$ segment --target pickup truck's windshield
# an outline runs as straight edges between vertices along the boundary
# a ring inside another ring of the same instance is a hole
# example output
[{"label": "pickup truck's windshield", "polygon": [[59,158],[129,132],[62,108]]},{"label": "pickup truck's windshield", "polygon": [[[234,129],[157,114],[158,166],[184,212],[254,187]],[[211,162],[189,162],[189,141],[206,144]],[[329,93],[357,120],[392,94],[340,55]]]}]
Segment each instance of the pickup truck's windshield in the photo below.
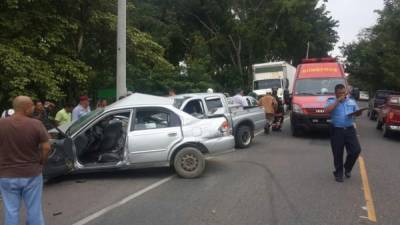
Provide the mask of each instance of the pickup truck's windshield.
[{"label": "pickup truck's windshield", "polygon": [[176,108],[180,109],[182,105],[186,100],[190,98],[191,97],[175,97],[174,100],[173,106]]},{"label": "pickup truck's windshield", "polygon": [[266,89],[275,88],[273,87],[281,88],[281,80],[279,79],[270,79],[266,80],[262,80],[254,81],[254,88],[255,90],[262,89]]},{"label": "pickup truck's windshield", "polygon": [[330,78],[326,79],[301,79],[296,81],[294,95],[306,96],[323,95],[334,95],[334,89],[337,84],[345,84],[345,83],[344,79]]}]

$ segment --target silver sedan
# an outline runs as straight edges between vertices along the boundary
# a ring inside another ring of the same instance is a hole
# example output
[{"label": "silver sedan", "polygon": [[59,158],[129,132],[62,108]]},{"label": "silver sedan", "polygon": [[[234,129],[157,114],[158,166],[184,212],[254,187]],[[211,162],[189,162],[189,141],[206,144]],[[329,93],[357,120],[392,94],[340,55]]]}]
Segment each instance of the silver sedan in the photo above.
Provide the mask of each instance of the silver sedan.
[{"label": "silver sedan", "polygon": [[226,118],[222,117],[207,119],[198,119],[178,109],[173,106],[173,99],[136,93],[113,104],[104,109],[98,109],[89,113],[66,127],[52,131],[52,151],[44,169],[44,174],[47,179],[64,174],[95,171],[150,167],[169,166],[173,167],[179,176],[186,178],[194,178],[201,175],[205,167],[205,154],[219,153],[231,150],[234,146],[234,139],[231,128]]}]

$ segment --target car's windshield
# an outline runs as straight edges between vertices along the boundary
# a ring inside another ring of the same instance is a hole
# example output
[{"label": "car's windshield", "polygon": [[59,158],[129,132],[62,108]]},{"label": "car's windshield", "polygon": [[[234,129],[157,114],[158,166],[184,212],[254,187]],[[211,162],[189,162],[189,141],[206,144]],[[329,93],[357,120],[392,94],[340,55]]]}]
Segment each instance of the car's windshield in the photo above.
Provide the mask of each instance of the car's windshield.
[{"label": "car's windshield", "polygon": [[326,79],[301,79],[296,81],[295,90],[294,94],[297,95],[309,96],[318,95],[333,95],[334,93],[334,89],[337,84],[343,84],[345,83],[344,79],[330,78]]},{"label": "car's windshield", "polygon": [[281,80],[279,79],[270,79],[266,80],[262,80],[254,81],[254,88],[255,90],[262,89],[268,89],[276,87],[278,88],[281,87]]},{"label": "car's windshield", "polygon": [[66,132],[67,135],[71,135],[78,131],[79,129],[87,123],[98,115],[102,113],[104,110],[103,108],[99,108],[95,110],[88,113],[72,123],[72,124],[68,130]]}]

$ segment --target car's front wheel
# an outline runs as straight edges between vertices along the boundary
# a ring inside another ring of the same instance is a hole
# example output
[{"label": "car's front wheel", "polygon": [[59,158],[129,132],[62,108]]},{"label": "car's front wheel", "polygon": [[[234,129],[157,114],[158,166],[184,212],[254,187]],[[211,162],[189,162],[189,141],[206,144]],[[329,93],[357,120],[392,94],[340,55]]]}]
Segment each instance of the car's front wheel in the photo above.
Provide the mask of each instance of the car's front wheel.
[{"label": "car's front wheel", "polygon": [[203,172],[205,168],[205,158],[201,151],[194,147],[186,147],[182,149],[176,154],[176,155],[174,159],[174,168],[179,177],[186,178],[195,178],[200,176]]}]

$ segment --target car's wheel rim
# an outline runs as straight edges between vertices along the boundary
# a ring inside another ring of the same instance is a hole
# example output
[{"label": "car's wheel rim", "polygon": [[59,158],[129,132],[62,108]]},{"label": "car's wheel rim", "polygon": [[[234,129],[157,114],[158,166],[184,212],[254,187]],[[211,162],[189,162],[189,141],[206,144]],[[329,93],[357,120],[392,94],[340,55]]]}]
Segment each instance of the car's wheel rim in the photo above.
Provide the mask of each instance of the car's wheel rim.
[{"label": "car's wheel rim", "polygon": [[193,171],[198,167],[199,161],[197,157],[193,154],[191,153],[190,153],[183,155],[181,158],[181,167],[186,171],[192,172]]},{"label": "car's wheel rim", "polygon": [[245,145],[249,145],[251,141],[251,136],[250,132],[244,132],[242,136],[242,143]]}]

